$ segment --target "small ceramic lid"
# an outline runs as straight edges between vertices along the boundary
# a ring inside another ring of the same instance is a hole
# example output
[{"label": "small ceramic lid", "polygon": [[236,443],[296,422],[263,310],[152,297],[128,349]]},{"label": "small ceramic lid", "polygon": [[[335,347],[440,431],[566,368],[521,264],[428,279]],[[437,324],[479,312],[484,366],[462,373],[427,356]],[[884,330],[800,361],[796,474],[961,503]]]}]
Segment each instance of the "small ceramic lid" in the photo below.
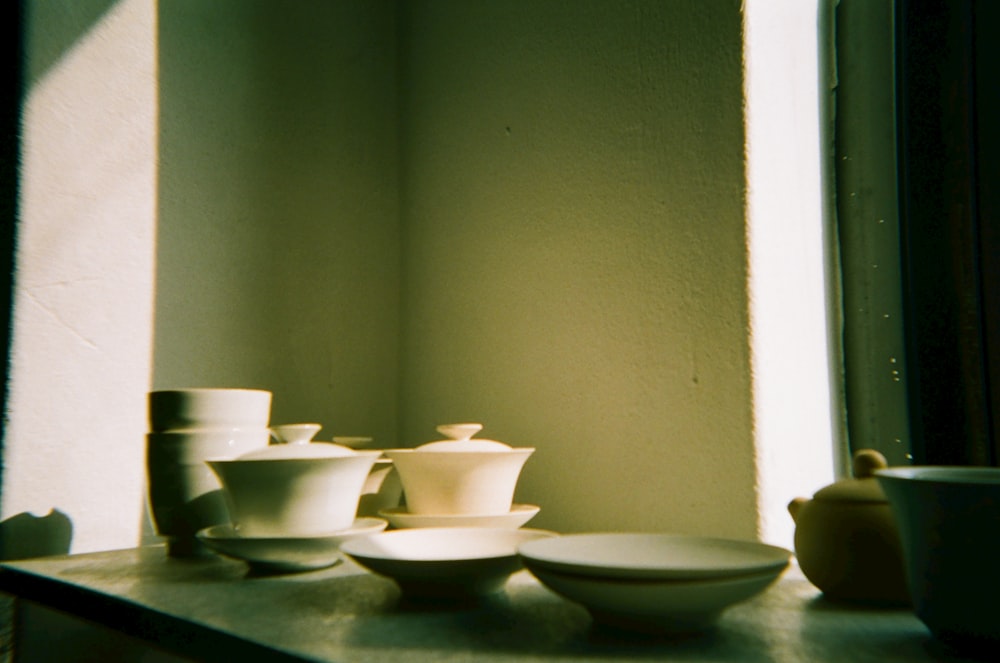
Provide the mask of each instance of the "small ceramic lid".
[{"label": "small ceramic lid", "polygon": [[307,444],[275,444],[243,454],[236,459],[241,460],[260,460],[328,458],[357,455],[355,451],[347,447],[331,443],[319,442],[312,442]]},{"label": "small ceramic lid", "polygon": [[886,468],[888,464],[885,458],[880,452],[870,449],[861,449],[854,454],[852,464],[853,478],[845,478],[821,489],[815,493],[814,499],[828,501],[857,502],[887,502],[887,498],[874,474],[875,470]]},{"label": "small ceramic lid", "polygon": [[464,452],[471,451],[508,451],[512,448],[508,445],[494,440],[478,439],[471,439],[473,435],[483,428],[482,424],[474,423],[467,423],[463,424],[449,424],[438,426],[437,431],[451,439],[429,442],[416,448],[421,451]]}]

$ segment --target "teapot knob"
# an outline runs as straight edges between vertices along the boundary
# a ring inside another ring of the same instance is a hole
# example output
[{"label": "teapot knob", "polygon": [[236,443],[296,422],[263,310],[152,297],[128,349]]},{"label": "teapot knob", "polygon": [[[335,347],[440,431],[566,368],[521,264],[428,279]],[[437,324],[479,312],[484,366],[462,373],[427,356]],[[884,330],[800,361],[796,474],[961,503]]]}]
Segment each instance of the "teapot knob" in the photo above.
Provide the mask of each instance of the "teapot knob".
[{"label": "teapot knob", "polygon": [[887,468],[888,464],[886,459],[883,454],[873,449],[860,449],[853,455],[852,468],[854,477],[860,479],[872,477],[875,470]]}]

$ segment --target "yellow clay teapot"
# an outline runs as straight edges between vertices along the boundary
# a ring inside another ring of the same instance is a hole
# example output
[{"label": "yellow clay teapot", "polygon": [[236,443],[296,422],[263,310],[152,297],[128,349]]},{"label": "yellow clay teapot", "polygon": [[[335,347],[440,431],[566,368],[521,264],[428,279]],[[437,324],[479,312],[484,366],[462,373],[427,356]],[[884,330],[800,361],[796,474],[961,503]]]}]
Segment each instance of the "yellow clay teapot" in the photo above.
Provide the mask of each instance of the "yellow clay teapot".
[{"label": "yellow clay teapot", "polygon": [[895,520],[886,497],[873,473],[888,466],[885,457],[875,450],[866,449],[857,451],[853,458],[853,477],[840,480],[818,491],[811,500],[799,497],[791,501],[787,508],[796,524],[794,543],[797,558],[803,574],[829,598],[848,601],[894,604],[908,604],[910,600],[905,578],[902,548]]}]

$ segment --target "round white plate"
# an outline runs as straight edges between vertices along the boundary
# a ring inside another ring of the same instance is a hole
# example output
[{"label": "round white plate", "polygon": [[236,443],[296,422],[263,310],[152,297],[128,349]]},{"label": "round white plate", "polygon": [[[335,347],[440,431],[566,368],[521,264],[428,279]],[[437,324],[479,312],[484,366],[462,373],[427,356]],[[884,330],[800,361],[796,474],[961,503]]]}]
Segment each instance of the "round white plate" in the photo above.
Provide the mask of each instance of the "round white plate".
[{"label": "round white plate", "polygon": [[341,552],[372,572],[394,579],[405,594],[420,596],[476,596],[501,590],[509,576],[524,567],[516,549],[525,541],[557,536],[554,532],[532,529],[488,528],[419,528],[383,532],[353,539],[344,543]]},{"label": "round white plate", "polygon": [[595,533],[591,534],[567,534],[551,540],[526,542],[519,549],[519,553],[536,567],[557,572],[611,578],[653,579],[691,579],[731,577],[784,569],[789,563],[792,553],[787,549],[751,541],[653,533]]},{"label": "round white plate", "polygon": [[467,527],[516,529],[525,524],[539,512],[540,507],[534,505],[520,504],[513,504],[509,513],[500,515],[479,516],[461,515],[438,515],[410,514],[405,506],[382,509],[377,512],[379,516],[386,519],[392,527],[400,529],[413,528],[444,527]]},{"label": "round white plate", "polygon": [[529,571],[551,590],[569,600],[583,605],[597,622],[628,630],[671,633],[701,631],[711,626],[725,609],[763,591],[779,577],[783,570],[770,570],[762,573],[714,579],[674,580],[641,580],[598,577],[560,573],[532,565],[526,560]]},{"label": "round white plate", "polygon": [[379,518],[357,518],[351,528],[316,537],[261,538],[240,536],[229,523],[206,528],[198,532],[197,538],[217,553],[247,562],[253,566],[278,571],[306,571],[331,566],[340,561],[340,548],[342,543],[356,537],[378,533],[385,529],[389,523]]}]

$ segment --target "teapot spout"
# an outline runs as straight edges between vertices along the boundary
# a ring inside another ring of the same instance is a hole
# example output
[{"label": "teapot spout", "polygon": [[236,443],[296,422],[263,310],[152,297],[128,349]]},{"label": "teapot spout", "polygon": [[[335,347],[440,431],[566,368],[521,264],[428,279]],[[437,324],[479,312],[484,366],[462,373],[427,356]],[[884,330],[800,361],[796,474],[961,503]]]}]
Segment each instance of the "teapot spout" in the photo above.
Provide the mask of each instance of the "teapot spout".
[{"label": "teapot spout", "polygon": [[798,497],[792,500],[788,505],[788,510],[794,522],[797,522],[798,514],[800,513],[803,506],[810,501],[808,498]]}]

